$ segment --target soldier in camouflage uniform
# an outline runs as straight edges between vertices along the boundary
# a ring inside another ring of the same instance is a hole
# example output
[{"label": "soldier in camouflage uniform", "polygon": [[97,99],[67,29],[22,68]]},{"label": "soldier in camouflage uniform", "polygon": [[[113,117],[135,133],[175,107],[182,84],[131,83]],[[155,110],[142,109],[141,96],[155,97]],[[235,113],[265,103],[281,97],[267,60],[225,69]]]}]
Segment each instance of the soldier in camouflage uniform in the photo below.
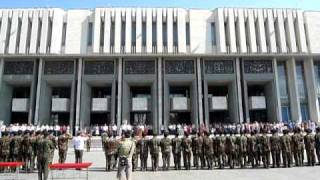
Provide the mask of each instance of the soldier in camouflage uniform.
[{"label": "soldier in camouflage uniform", "polygon": [[49,138],[52,142],[54,146],[54,148],[53,149],[49,149],[51,150],[50,155],[49,165],[50,164],[52,164],[54,156],[54,151],[57,147],[57,142],[54,135],[53,136],[53,131],[50,131]]},{"label": "soldier in camouflage uniform", "polygon": [[161,149],[163,162],[163,170],[169,170],[170,164],[171,148],[171,141],[168,137],[168,132],[164,132],[164,137],[160,142]]},{"label": "soldier in camouflage uniform", "polygon": [[87,152],[90,152],[91,148],[91,138],[92,136],[90,131],[88,134],[88,138],[86,142],[86,146]]},{"label": "soldier in camouflage uniform", "polygon": [[317,127],[316,131],[315,140],[315,145],[316,153],[318,161],[319,166],[320,164],[320,127]]},{"label": "soldier in camouflage uniform", "polygon": [[280,137],[277,132],[277,130],[272,130],[272,136],[270,138],[270,144],[272,159],[272,166],[273,168],[278,167],[279,169],[281,162],[281,141]]},{"label": "soldier in camouflage uniform", "polygon": [[236,144],[238,148],[238,162],[241,168],[242,168],[246,167],[247,161],[247,138],[244,133],[245,132],[241,131],[240,134],[241,135],[236,138]]},{"label": "soldier in camouflage uniform", "polygon": [[226,152],[228,159],[228,164],[231,169],[233,169],[235,165],[235,161],[236,157],[235,156],[236,152],[235,145],[235,137],[233,132],[231,132],[230,136],[227,136],[226,139],[226,144],[225,142],[226,148]]},{"label": "soldier in camouflage uniform", "polygon": [[269,168],[270,162],[270,140],[266,133],[268,132],[266,130],[262,130],[263,135],[259,137],[260,148],[260,152],[264,168]]},{"label": "soldier in camouflage uniform", "polygon": [[306,130],[307,134],[304,139],[305,141],[305,145],[306,153],[309,167],[310,166],[314,166],[315,164],[315,151],[314,153],[315,145],[315,137],[312,133],[311,129],[308,129]]},{"label": "soldier in camouflage uniform", "polygon": [[68,143],[70,139],[72,139],[71,135],[70,135],[66,133],[62,133],[58,138],[58,149],[59,159],[59,163],[65,163],[68,149]]},{"label": "soldier in camouflage uniform", "polygon": [[172,140],[172,152],[174,159],[175,170],[180,170],[181,168],[181,142],[182,142],[180,138],[179,139],[179,135],[177,132],[175,136]]},{"label": "soldier in camouflage uniform", "polygon": [[247,142],[248,148],[247,147],[248,153],[248,159],[251,164],[252,168],[258,167],[257,166],[258,162],[257,157],[257,146],[256,131],[252,131],[251,134],[251,136],[248,136]]},{"label": "soldier in camouflage uniform", "polygon": [[[135,171],[138,165],[138,157],[136,149],[136,147],[134,151],[133,150],[132,163],[132,171]],[[134,133],[132,133],[132,143],[133,141],[135,148],[137,144],[137,141],[135,137]]]},{"label": "soldier in camouflage uniform", "polygon": [[191,147],[192,141],[189,137],[189,133],[185,132],[185,136],[182,140],[181,146],[182,145],[183,158],[184,162],[184,166],[186,170],[190,170],[191,168],[191,154],[192,149]]},{"label": "soldier in camouflage uniform", "polygon": [[199,161],[201,156],[202,150],[202,142],[203,144],[202,140],[201,135],[200,133],[196,133],[198,134],[192,138],[192,146],[193,160],[193,164],[196,169],[199,169]]},{"label": "soldier in camouflage uniform", "polygon": [[219,168],[222,169],[224,168],[226,160],[225,147],[226,138],[225,137],[222,132],[223,131],[219,131],[218,134],[218,136],[216,138],[216,149],[218,164]]},{"label": "soldier in camouflage uniform", "polygon": [[[10,159],[12,162],[21,161],[21,144],[22,140],[21,135],[21,131],[19,131],[18,134],[15,134],[14,137],[12,137],[10,144]],[[15,168],[12,168],[13,171],[15,171]]]},{"label": "soldier in camouflage uniform", "polygon": [[116,161],[115,157],[119,143],[115,137],[110,133],[109,134],[107,140],[106,139],[105,144],[106,162],[106,170],[109,171],[110,171],[115,168]]},{"label": "soldier in camouflage uniform", "polygon": [[138,141],[137,145],[140,150],[140,155],[141,167],[141,171],[146,171],[147,169],[147,162],[149,150],[148,141],[146,138],[146,134],[144,133],[142,133],[142,138]]},{"label": "soldier in camouflage uniform", "polygon": [[209,137],[209,133],[207,132],[205,132],[204,135],[203,143],[204,151],[205,158],[207,163],[208,169],[213,169],[213,160],[214,152],[212,139]]},{"label": "soldier in camouflage uniform", "polygon": [[22,160],[25,164],[25,168],[26,172],[29,172],[31,169],[31,159],[33,155],[33,151],[31,139],[30,135],[28,131],[26,131],[26,133],[24,135],[23,139],[21,143],[22,159]]},{"label": "soldier in camouflage uniform", "polygon": [[301,130],[298,128],[297,127],[294,131],[294,135],[292,137],[292,149],[295,162],[296,166],[301,166],[303,165],[304,155],[304,144],[303,140],[304,140],[302,133],[301,135]]},{"label": "soldier in camouflage uniform", "polygon": [[52,161],[51,160],[51,154],[53,150],[54,152],[55,147],[52,140],[49,136],[49,132],[45,131],[43,133],[43,137],[42,139],[41,137],[37,143],[37,160],[38,176],[38,180],[47,180],[49,171],[48,166]]},{"label": "soldier in camouflage uniform", "polygon": [[[0,139],[0,162],[7,162],[9,161],[10,151],[10,137],[9,137],[7,132],[5,132],[1,135],[3,135]],[[0,168],[0,172],[3,172],[4,169]]]},{"label": "soldier in camouflage uniform", "polygon": [[288,135],[288,130],[283,130],[283,136],[281,138],[281,146],[282,152],[283,166],[286,167],[291,167],[292,159],[291,160],[292,155],[291,146],[291,138],[289,134]]},{"label": "soldier in camouflage uniform", "polygon": [[157,134],[155,133],[154,132],[153,137],[149,142],[149,146],[151,158],[152,166],[152,171],[158,171],[159,161],[160,144],[159,140],[157,138]]}]

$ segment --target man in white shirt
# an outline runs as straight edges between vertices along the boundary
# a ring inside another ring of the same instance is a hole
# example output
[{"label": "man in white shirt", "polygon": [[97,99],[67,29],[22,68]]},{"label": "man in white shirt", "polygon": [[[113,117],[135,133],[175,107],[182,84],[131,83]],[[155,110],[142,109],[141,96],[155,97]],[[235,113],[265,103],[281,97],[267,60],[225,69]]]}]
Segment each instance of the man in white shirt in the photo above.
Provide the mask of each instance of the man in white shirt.
[{"label": "man in white shirt", "polygon": [[75,162],[78,163],[82,163],[82,159],[85,142],[88,139],[86,135],[85,137],[82,133],[78,132],[76,137],[73,138],[73,143],[75,151]]}]

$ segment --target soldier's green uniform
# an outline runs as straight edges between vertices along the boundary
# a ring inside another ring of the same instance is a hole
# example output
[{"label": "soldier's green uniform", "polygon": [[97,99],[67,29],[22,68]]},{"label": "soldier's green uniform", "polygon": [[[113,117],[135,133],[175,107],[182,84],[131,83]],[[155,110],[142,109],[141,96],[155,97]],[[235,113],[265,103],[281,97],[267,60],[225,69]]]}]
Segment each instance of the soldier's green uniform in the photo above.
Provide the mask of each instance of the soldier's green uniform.
[{"label": "soldier's green uniform", "polygon": [[259,137],[260,151],[261,156],[264,168],[269,168],[270,162],[270,140],[266,133],[266,132],[264,129],[262,136]]},{"label": "soldier's green uniform", "polygon": [[179,137],[178,132],[175,137],[172,140],[172,153],[174,158],[174,162],[175,168],[176,170],[181,169],[181,142],[182,142],[180,138],[179,139],[178,135]]},{"label": "soldier's green uniform", "polygon": [[220,132],[218,136],[216,138],[216,149],[218,165],[220,169],[223,169],[225,165],[226,159],[225,148],[225,144],[226,140],[225,136],[223,136],[221,132]]},{"label": "soldier's green uniform", "polygon": [[106,170],[108,171],[112,170],[115,166],[116,162],[115,157],[119,143],[116,138],[109,134],[109,136],[105,141],[105,149],[106,163]]},{"label": "soldier's green uniform", "polygon": [[[10,141],[11,141],[9,136],[8,135],[6,131],[4,134],[3,132],[3,136],[0,139],[0,162],[7,162],[9,161],[10,151]],[[2,170],[4,169],[0,169],[0,172],[4,171]]]},{"label": "soldier's green uniform", "polygon": [[25,169],[28,173],[31,169],[30,167],[32,166],[31,161],[31,159],[33,155],[33,150],[32,145],[31,138],[29,134],[30,133],[26,133],[23,138],[23,139],[21,143],[22,156],[22,160],[25,164]]},{"label": "soldier's green uniform", "polygon": [[48,172],[49,174],[48,166],[51,162],[51,154],[55,147],[54,146],[52,139],[49,137],[47,132],[44,132],[44,137],[40,139],[39,140],[37,143],[37,160],[38,176],[38,180],[47,180],[48,178]]},{"label": "soldier's green uniform", "polygon": [[185,133],[185,137],[182,140],[182,144],[181,142],[182,147],[183,157],[184,162],[184,166],[186,170],[190,170],[191,168],[191,154],[192,149],[191,147],[192,141],[189,137],[189,134],[187,133]]},{"label": "soldier's green uniform", "polygon": [[[119,162],[118,169],[117,178],[120,180],[125,180],[123,179],[130,180],[132,179],[132,159],[133,153],[135,150],[136,146],[135,144],[130,137],[130,132],[126,132],[124,133],[124,137],[119,143],[119,145],[117,150],[119,158]],[[123,164],[121,160],[123,159],[127,159],[127,163]]]},{"label": "soldier's green uniform", "polygon": [[315,164],[315,151],[314,153],[315,145],[315,137],[312,133],[310,129],[308,129],[307,132],[307,134],[304,139],[305,141],[305,145],[306,153],[309,167],[310,166],[314,166]]},{"label": "soldier's green uniform", "polygon": [[257,154],[258,149],[257,148],[257,139],[255,134],[257,133],[255,132],[251,132],[251,136],[248,136],[247,141],[248,149],[247,147],[248,153],[248,159],[251,164],[252,168],[253,168],[257,167],[258,163]]},{"label": "soldier's green uniform", "polygon": [[89,132],[88,138],[86,142],[86,146],[87,152],[90,152],[91,148],[91,135]]},{"label": "soldier's green uniform", "polygon": [[52,133],[49,135],[49,139],[52,141],[53,145],[54,148],[50,149],[51,150],[50,155],[49,164],[52,164],[54,156],[54,151],[57,147],[57,142],[55,138]]},{"label": "soldier's green uniform", "polygon": [[161,149],[163,162],[163,170],[169,170],[170,164],[171,148],[171,139],[168,138],[168,134],[166,131],[164,134],[164,137],[160,142]]},{"label": "soldier's green uniform", "polygon": [[[135,171],[138,165],[138,159],[137,150],[136,147],[134,151],[133,150],[132,163],[132,170]],[[133,142],[135,147],[137,146],[137,140],[135,138],[134,134],[132,134],[132,142]]]},{"label": "soldier's green uniform", "polygon": [[212,139],[209,137],[209,133],[207,132],[205,132],[205,135],[203,141],[203,145],[205,158],[207,163],[208,169],[213,169],[213,160],[214,152]]},{"label": "soldier's green uniform", "polygon": [[320,164],[320,128],[319,126],[316,130],[315,141],[315,145],[316,153],[318,161],[318,164]]},{"label": "soldier's green uniform", "polygon": [[[18,134],[19,135],[15,135],[10,142],[10,159],[12,162],[21,161],[21,145],[22,139],[20,135],[20,131]],[[15,170],[15,168],[11,168],[14,170]]]},{"label": "soldier's green uniform", "polygon": [[138,148],[139,146],[140,151],[140,155],[141,167],[141,171],[146,171],[147,169],[147,162],[149,150],[148,141],[146,138],[144,132],[142,135],[142,139],[139,140],[137,144]]},{"label": "soldier's green uniform", "polygon": [[238,148],[238,162],[241,168],[242,168],[246,167],[247,161],[247,136],[246,138],[245,134],[241,133],[236,139],[236,143]]},{"label": "soldier's green uniform", "polygon": [[288,131],[286,130],[283,131],[283,136],[281,138],[281,146],[282,152],[283,166],[286,167],[291,167],[292,160],[291,156],[292,158],[291,143],[291,138],[289,134],[288,136]]},{"label": "soldier's green uniform", "polygon": [[281,141],[280,137],[276,131],[277,130],[273,130],[272,132],[272,136],[270,138],[270,144],[272,159],[272,166],[273,168],[278,167],[279,169],[281,162]]},{"label": "soldier's green uniform", "polygon": [[193,166],[197,169],[199,169],[199,160],[201,160],[202,146],[203,143],[202,138],[199,132],[195,137],[192,138],[192,145],[193,161]]},{"label": "soldier's green uniform", "polygon": [[236,154],[235,139],[235,135],[234,137],[232,132],[231,135],[226,137],[226,144],[225,142],[226,148],[226,152],[228,159],[228,164],[231,169],[233,169],[235,165]]},{"label": "soldier's green uniform", "polygon": [[68,143],[70,138],[71,140],[71,136],[70,136],[66,134],[61,134],[58,138],[58,149],[59,159],[59,163],[65,163],[68,149]]},{"label": "soldier's green uniform", "polygon": [[300,129],[296,129],[294,135],[292,135],[292,144],[293,146],[292,151],[294,158],[296,166],[301,166],[303,165],[304,155],[304,144],[303,140],[304,140],[303,136],[300,131]]},{"label": "soldier's green uniform", "polygon": [[154,134],[152,139],[149,142],[150,156],[151,154],[152,169],[153,171],[157,171],[158,170],[159,160],[160,144],[159,139],[158,141],[157,136],[158,135]]}]

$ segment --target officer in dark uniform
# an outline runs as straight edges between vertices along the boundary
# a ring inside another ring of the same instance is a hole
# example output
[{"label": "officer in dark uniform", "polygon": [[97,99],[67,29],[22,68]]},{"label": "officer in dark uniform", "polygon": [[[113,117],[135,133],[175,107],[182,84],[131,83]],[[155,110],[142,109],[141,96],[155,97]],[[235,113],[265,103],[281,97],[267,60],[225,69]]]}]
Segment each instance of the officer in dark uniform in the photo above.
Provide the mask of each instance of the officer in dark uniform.
[{"label": "officer in dark uniform", "polygon": [[48,166],[51,162],[51,154],[54,149],[55,148],[52,140],[50,139],[49,134],[47,131],[44,131],[43,134],[43,138],[39,139],[39,140],[37,143],[37,160],[38,176],[38,180],[47,180],[49,171]]},{"label": "officer in dark uniform", "polygon": [[58,138],[58,149],[59,159],[59,163],[65,163],[68,149],[68,145],[69,139],[72,139],[71,135],[68,134],[64,132],[64,133],[61,134]]}]

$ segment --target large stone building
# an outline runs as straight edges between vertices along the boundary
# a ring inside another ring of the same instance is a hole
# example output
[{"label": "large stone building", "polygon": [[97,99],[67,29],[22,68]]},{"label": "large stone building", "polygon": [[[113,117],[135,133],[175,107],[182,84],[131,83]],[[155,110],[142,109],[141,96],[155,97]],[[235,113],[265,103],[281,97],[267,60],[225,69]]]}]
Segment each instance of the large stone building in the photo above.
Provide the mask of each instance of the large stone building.
[{"label": "large stone building", "polygon": [[143,123],[151,125],[157,132],[163,126],[178,123],[191,123],[197,126],[201,124],[209,125],[215,122],[250,122],[255,121],[284,122],[319,121],[320,73],[320,12],[315,12],[292,9],[259,9],[219,8],[212,10],[169,8],[106,8],[65,10],[55,8],[51,9],[0,9],[0,119],[7,123],[64,124],[83,127],[95,124],[114,123],[120,126],[125,119],[132,124]]}]

